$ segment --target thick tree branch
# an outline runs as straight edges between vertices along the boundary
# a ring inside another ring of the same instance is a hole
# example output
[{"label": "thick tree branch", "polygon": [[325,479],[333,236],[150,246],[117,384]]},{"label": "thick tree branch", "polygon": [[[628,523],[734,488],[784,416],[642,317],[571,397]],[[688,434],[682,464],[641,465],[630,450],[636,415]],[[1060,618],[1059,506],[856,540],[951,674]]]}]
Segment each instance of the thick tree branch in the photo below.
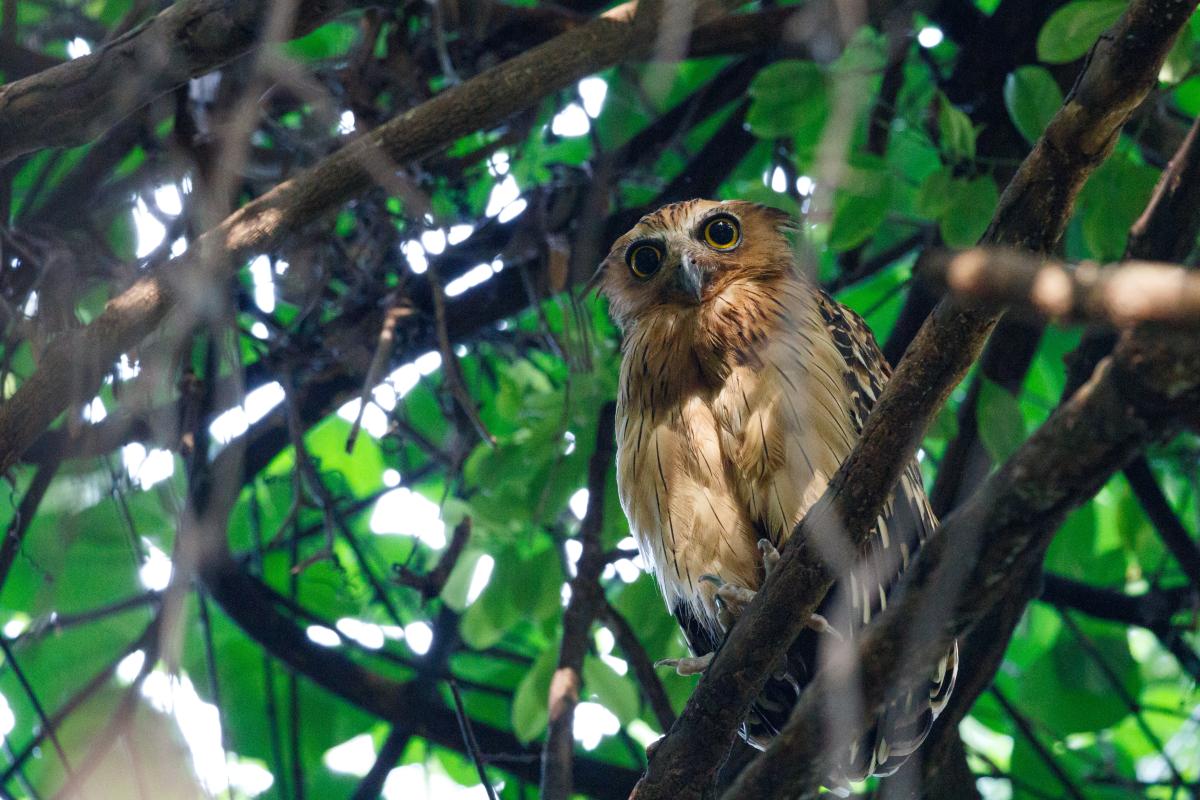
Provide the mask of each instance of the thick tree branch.
[{"label": "thick tree branch", "polygon": [[[1013,576],[1015,590],[1007,604],[1000,605],[960,643],[960,671],[957,689],[925,745],[920,784],[935,797],[954,797],[953,792],[941,791],[945,761],[954,757],[950,743],[958,738],[957,726],[995,674],[1027,601],[1038,593],[1040,565],[1033,565],[1027,575]],[[1200,121],[1183,141],[1162,175],[1143,214],[1131,228],[1126,258],[1181,261],[1193,248],[1200,224],[1200,142]],[[973,385],[960,414],[960,438],[956,439],[941,466],[933,495],[935,509],[942,511],[983,481],[992,462],[977,439],[959,448],[961,438],[967,433],[966,421],[974,431],[977,385]],[[1068,360],[1068,376],[1063,398],[1068,398],[1090,377],[1097,364],[1111,352],[1118,335],[1109,327],[1092,327],[1085,333],[1083,341]],[[1033,356],[1036,340],[1028,340],[1023,347],[1015,347],[1012,331],[1005,340],[993,337],[992,345],[1003,345],[1006,357],[995,361],[1005,364],[1003,373],[990,376],[1015,393]],[[1152,630],[1190,673],[1200,674],[1200,661],[1173,627],[1157,627]],[[1181,526],[1173,514],[1151,513],[1150,517],[1165,542],[1180,544],[1181,565],[1189,562],[1189,536],[1177,536]],[[1149,494],[1144,500],[1139,492],[1153,489],[1142,481],[1130,482],[1145,507],[1164,510]],[[1125,470],[1135,470],[1145,457],[1139,455]],[[958,449],[960,463],[950,463],[954,451]],[[986,373],[989,363],[990,345],[983,366]]]},{"label": "thick tree branch", "polygon": [[[184,255],[142,279],[108,303],[101,317],[85,328],[63,334],[46,348],[38,369],[0,410],[0,473],[8,471],[28,444],[57,417],[73,397],[91,396],[108,366],[152,331],[173,311],[187,318],[206,313],[197,284],[222,280],[242,258],[268,250],[379,179],[388,184],[396,163],[429,154],[471,131],[486,129],[537,103],[543,97],[611,64],[648,54],[653,46],[656,10],[628,3],[446,91],[374,130],[298,175],[244,206],[195,241]],[[703,18],[714,7],[704,6],[696,15]]]},{"label": "thick tree branch", "polygon": [[[249,0],[181,0],[147,22],[92,53],[0,87],[0,165],[19,155],[48,147],[70,147],[90,141],[130,113],[183,84],[246,53],[259,44],[272,4]],[[346,8],[343,0],[295,0],[294,35],[304,35]]]},{"label": "thick tree branch", "polygon": [[932,277],[942,282],[954,294],[964,299],[1014,306],[1010,312],[1036,314],[1060,323],[1088,321],[1124,327],[1150,322],[1193,328],[1200,326],[1200,274],[1181,266],[1145,261],[1128,261],[1104,267],[1089,263],[1074,266],[1021,251],[979,248],[953,254],[946,253],[927,258],[924,265]]},{"label": "thick tree branch", "polygon": [[950,642],[1010,595],[1012,575],[1040,561],[1053,533],[1069,511],[1086,500],[1146,444],[1171,431],[1179,416],[1200,400],[1200,350],[1189,337],[1148,329],[1125,337],[1112,359],[1105,361],[1090,382],[1062,406],[964,506],[951,514],[921,550],[884,615],[871,625],[856,648],[857,670],[845,662],[823,670],[806,691],[785,729],[744,773],[725,797],[815,796],[831,756],[847,746],[856,730],[829,730],[821,708],[826,699],[861,691],[864,726],[897,686],[909,686],[905,676],[928,676]]},{"label": "thick tree branch", "polygon": [[615,406],[608,402],[600,410],[594,450],[589,463],[588,479],[589,503],[579,533],[582,549],[575,576],[570,582],[571,596],[563,615],[563,630],[557,667],[551,682],[548,704],[549,720],[542,758],[541,797],[545,800],[566,800],[571,796],[573,784],[574,710],[579,702],[584,658],[588,648],[591,626],[606,604],[600,577],[607,563],[600,536],[603,525],[607,474],[612,467],[615,442],[614,423]]},{"label": "thick tree branch", "polygon": [[[999,315],[997,308],[986,306],[963,307],[943,300],[919,332],[869,418],[861,438],[832,481],[829,488],[791,536],[779,564],[728,637],[672,730],[661,742],[636,793],[639,799],[699,797],[712,779],[731,738],[779,656],[800,632],[835,578],[812,543],[844,531],[855,545],[865,541],[883,504],[933,416],[972,363]],[[1004,194],[984,242],[1047,251],[1061,238],[1078,192],[1089,174],[1110,152],[1127,117],[1156,83],[1159,67],[1197,2],[1193,0],[1137,0],[1108,34],[1101,38],[1076,86]]]}]

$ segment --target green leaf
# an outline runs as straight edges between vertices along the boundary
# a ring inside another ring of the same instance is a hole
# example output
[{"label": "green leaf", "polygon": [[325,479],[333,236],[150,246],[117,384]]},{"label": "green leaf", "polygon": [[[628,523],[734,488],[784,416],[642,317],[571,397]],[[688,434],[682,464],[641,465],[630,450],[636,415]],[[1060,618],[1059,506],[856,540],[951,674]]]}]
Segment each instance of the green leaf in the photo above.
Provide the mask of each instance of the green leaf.
[{"label": "green leaf", "polygon": [[950,209],[954,199],[954,181],[953,168],[944,167],[929,174],[922,182],[918,190],[916,201],[916,212],[924,216],[934,219],[941,219],[945,212]]},{"label": "green leaf", "polygon": [[968,115],[953,105],[943,93],[940,97],[938,120],[943,150],[955,161],[973,160],[976,153],[976,131]]},{"label": "green leaf", "polygon": [[1128,4],[1127,0],[1075,0],[1057,10],[1047,21],[1039,33],[1037,40],[1037,58],[1044,63],[1059,64],[1072,62],[1086,54],[1101,34],[1113,25],[1124,11]]},{"label": "green leaf", "polygon": [[[1052,649],[1026,670],[1020,683],[1020,699],[1023,710],[1048,728],[1062,734],[1100,730],[1116,724],[1129,715],[1130,710],[1109,678],[1110,671],[1124,691],[1136,698],[1141,694],[1141,680],[1137,665],[1131,656],[1125,631],[1075,618],[1090,643],[1090,648],[1084,646],[1071,631],[1064,629]],[[1105,663],[1101,666],[1090,649]],[[1045,698],[1053,697],[1054,703],[1045,702]]]},{"label": "green leaf", "polygon": [[763,68],[751,83],[749,91],[753,101],[747,115],[746,122],[751,132],[760,138],[773,139],[793,136],[807,144],[815,143],[824,124],[828,111],[828,98],[824,76],[815,64],[808,61],[784,60]]},{"label": "green leaf", "polygon": [[890,194],[890,190],[872,195],[846,195],[836,200],[834,219],[831,227],[828,244],[834,251],[845,251],[857,246],[869,239],[878,229],[883,222],[887,213]]},{"label": "green leaf", "polygon": [[501,558],[486,589],[467,610],[460,622],[460,634],[467,645],[477,650],[485,650],[499,642],[507,630],[513,626],[520,619],[520,615],[509,600],[507,582],[504,577],[508,570],[507,565],[509,558]]},{"label": "green leaf", "polygon": [[981,176],[970,180],[956,179],[951,183],[948,203],[941,219],[939,229],[944,242],[950,247],[963,248],[974,246],[987,229],[999,200],[999,192],[994,180],[989,176]]},{"label": "green leaf", "polygon": [[639,709],[638,691],[630,679],[617,674],[609,664],[596,657],[589,655],[585,659],[583,669],[584,688],[587,692],[594,693],[599,702],[615,714],[623,725],[627,724],[637,717]]},{"label": "green leaf", "polygon": [[835,208],[828,241],[829,247],[837,251],[848,250],[861,244],[871,237],[883,223],[889,209],[893,188],[893,181],[883,161],[860,156],[847,170],[835,202]]},{"label": "green leaf", "polygon": [[1076,510],[1069,515],[1052,541],[1046,557],[1046,565],[1048,569],[1063,576],[1102,586],[1122,583],[1124,577],[1126,560],[1119,539],[1106,541],[1101,532],[1098,501],[1093,501]]},{"label": "green leaf", "polygon": [[980,437],[989,454],[996,463],[1002,463],[1017,449],[1024,440],[1026,435],[1024,420],[1017,398],[998,385],[980,376],[980,390],[976,413]]},{"label": "green leaf", "polygon": [[1080,194],[1078,209],[1084,242],[1088,250],[1087,255],[1098,260],[1111,261],[1120,259],[1124,253],[1130,228],[1144,209],[1152,193],[1159,174],[1157,170],[1135,161],[1133,154],[1118,151],[1095,171]]},{"label": "green leaf", "polygon": [[1037,66],[1023,66],[1008,75],[1005,82],[1004,91],[1005,103],[1013,123],[1025,138],[1031,143],[1035,142],[1063,103],[1063,95],[1052,75],[1045,68]]},{"label": "green leaf", "polygon": [[467,606],[467,597],[471,582],[483,552],[469,547],[456,562],[442,589],[440,597],[449,607],[461,613]]},{"label": "green leaf", "polygon": [[557,663],[558,647],[547,647],[535,661],[518,686],[514,695],[512,707],[512,724],[514,733],[521,742],[533,741],[545,728],[548,721],[548,702],[550,685]]},{"label": "green leaf", "polygon": [[311,61],[328,59],[347,54],[359,36],[357,26],[349,22],[335,21],[322,26],[301,38],[290,41],[283,45],[284,52],[292,57]]}]

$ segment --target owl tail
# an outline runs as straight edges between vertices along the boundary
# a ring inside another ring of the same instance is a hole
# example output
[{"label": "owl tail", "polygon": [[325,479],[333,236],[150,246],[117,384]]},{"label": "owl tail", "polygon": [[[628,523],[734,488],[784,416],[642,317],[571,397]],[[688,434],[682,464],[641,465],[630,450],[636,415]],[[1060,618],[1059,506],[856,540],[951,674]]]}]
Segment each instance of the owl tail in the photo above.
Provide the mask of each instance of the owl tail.
[{"label": "owl tail", "polygon": [[836,766],[830,778],[831,783],[840,784],[830,789],[840,794],[839,789],[847,789],[850,782],[862,781],[872,776],[885,777],[894,774],[921,745],[928,736],[933,723],[945,707],[953,691],[958,669],[958,647],[956,641],[940,662],[937,670],[926,686],[908,691],[888,703],[876,719],[876,724],[853,744],[845,760]]},{"label": "owl tail", "polygon": [[[906,692],[890,701],[876,718],[875,724],[852,744],[848,752],[836,761],[825,783],[833,794],[844,797],[850,795],[850,784],[872,776],[885,777],[894,774],[921,745],[929,734],[933,723],[945,707],[953,691],[958,669],[958,645],[954,643],[926,685]],[[802,660],[789,655],[786,671],[769,679],[762,693],[756,700],[741,729],[742,736],[751,745],[763,750],[783,726],[799,698],[801,688],[810,678]]]}]

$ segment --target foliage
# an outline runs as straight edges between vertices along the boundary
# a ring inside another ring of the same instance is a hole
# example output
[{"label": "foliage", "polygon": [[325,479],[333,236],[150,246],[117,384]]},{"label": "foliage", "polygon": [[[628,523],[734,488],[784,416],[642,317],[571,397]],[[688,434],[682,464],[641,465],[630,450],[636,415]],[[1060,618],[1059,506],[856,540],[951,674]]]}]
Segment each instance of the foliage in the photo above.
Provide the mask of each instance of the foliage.
[{"label": "foliage", "polygon": [[[7,725],[4,792],[41,797],[78,778],[92,796],[206,796],[342,797],[352,792],[393,727],[299,673],[228,617],[191,571],[200,555],[186,545],[206,461],[244,449],[245,463],[207,476],[233,493],[225,539],[236,563],[280,595],[279,607],[315,641],[391,679],[428,687],[424,713],[453,721],[452,675],[473,725],[508,736],[512,752],[491,754],[488,776],[504,799],[533,796],[528,755],[543,734],[584,507],[603,503],[604,590],[652,660],[685,655],[683,640],[635,554],[610,475],[603,498],[583,496],[601,406],[615,395],[620,342],[601,299],[575,291],[609,243],[595,240],[595,204],[622,220],[695,191],[756,200],[799,214],[819,278],[869,321],[880,341],[906,342],[915,253],[926,243],[968,247],[986,230],[1003,186],[1071,88],[1072,67],[1127,5],[1120,0],[1026,3],[1002,0],[971,8],[972,29],[950,36],[965,11],[943,8],[913,26],[948,32],[931,46],[908,39],[892,61],[889,37],[864,25],[838,53],[758,51],[618,67],[551,96],[498,129],[481,130],[393,174],[324,223],[293,233],[279,249],[239,266],[236,282],[205,288],[209,304],[115,364],[96,398],[82,397],[13,474],[3,513],[17,549],[0,594],[5,660],[0,675],[0,726]],[[485,30],[410,5],[350,12],[272,51],[269,81],[242,60],[147,107],[92,144],[22,156],[1,174],[5,398],[30,376],[47,341],[93,318],[136,274],[211,226],[223,146],[250,144],[231,193],[239,205],[412,105],[547,37],[534,23]],[[1062,605],[1036,603],[1028,609],[994,682],[960,730],[987,797],[1181,797],[1174,772],[1194,791],[1200,777],[1197,678],[1165,642],[1195,654],[1194,623],[1184,602],[1154,631]],[[1117,260],[1170,152],[1149,122],[1174,129],[1200,111],[1193,19],[1164,70],[1158,99],[1084,188],[1063,247],[1067,258]],[[1068,519],[1047,555],[1046,572],[1123,595],[1179,594],[1190,581],[1120,476]],[[977,393],[958,391],[925,440],[922,463],[931,486],[952,441],[969,429],[997,464],[1058,404],[1080,329],[1047,329],[1016,386],[982,378]],[[604,768],[639,769],[661,727],[610,625],[596,624],[584,664],[579,755]],[[145,13],[126,0],[13,4],[20,48],[59,59]],[[415,718],[387,790],[390,797],[445,797],[480,780],[461,738],[431,733]],[[1001,47],[984,33],[1008,5],[1037,6],[1040,25],[1007,46],[1037,55],[995,77],[958,73],[971,49]],[[1193,528],[1200,517],[1196,438],[1183,436],[1149,454],[1173,513]],[[403,580],[433,573],[459,521],[471,520],[470,540],[430,598]],[[388,309],[405,310],[386,372],[372,374],[368,406],[357,402]],[[452,352],[439,348],[431,275],[445,282]],[[250,98],[250,135],[226,139],[236,99]],[[662,671],[661,682],[678,711],[693,681]],[[16,59],[0,61],[7,82],[23,75]],[[303,436],[288,435],[287,415],[297,415]]]}]

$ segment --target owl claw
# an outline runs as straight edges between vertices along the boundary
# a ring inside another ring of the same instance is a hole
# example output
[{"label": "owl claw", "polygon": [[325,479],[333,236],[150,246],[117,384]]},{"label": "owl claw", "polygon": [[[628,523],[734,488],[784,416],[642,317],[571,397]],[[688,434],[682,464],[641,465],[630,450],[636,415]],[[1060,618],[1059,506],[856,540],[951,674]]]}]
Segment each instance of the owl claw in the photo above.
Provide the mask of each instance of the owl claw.
[{"label": "owl claw", "polygon": [[820,633],[830,634],[837,638],[841,642],[844,637],[830,624],[826,618],[819,614],[813,612],[805,626]]},{"label": "owl claw", "polygon": [[760,538],[757,543],[762,559],[766,576],[770,576],[780,559],[780,554],[772,542],[765,538]]},{"label": "owl claw", "polygon": [[675,669],[676,673],[682,676],[689,676],[703,673],[713,659],[714,653],[710,652],[702,656],[687,657],[676,659],[665,659],[659,660],[654,663],[655,668],[670,667]]}]

